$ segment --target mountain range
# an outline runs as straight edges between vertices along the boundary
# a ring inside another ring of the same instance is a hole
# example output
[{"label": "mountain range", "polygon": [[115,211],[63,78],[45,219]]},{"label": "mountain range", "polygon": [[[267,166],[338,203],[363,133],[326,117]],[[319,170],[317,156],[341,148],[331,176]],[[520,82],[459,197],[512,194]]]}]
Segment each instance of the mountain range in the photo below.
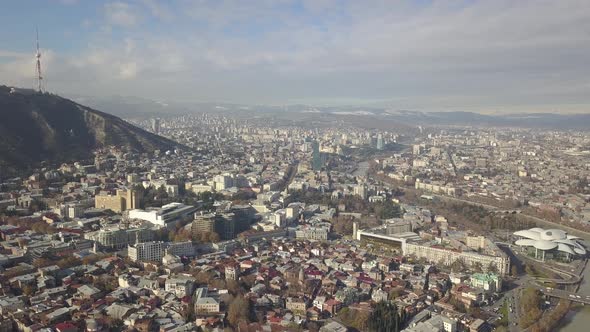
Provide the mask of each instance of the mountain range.
[{"label": "mountain range", "polygon": [[431,125],[452,126],[497,127],[512,127],[558,129],[590,130],[590,113],[570,114],[546,113],[509,113],[487,114],[461,111],[427,112],[411,110],[396,110],[388,108],[343,106],[339,107],[317,107],[299,104],[282,106],[262,105],[249,105],[225,103],[199,103],[193,102],[159,101],[133,97],[113,96],[115,97],[74,97],[77,101],[86,103],[91,106],[122,117],[135,118],[158,117],[164,115],[176,115],[203,112],[231,112],[235,114],[241,113],[279,116],[289,113],[292,118],[294,112],[301,120],[316,115],[343,117],[371,117],[395,122],[401,125],[414,126],[427,126]]}]

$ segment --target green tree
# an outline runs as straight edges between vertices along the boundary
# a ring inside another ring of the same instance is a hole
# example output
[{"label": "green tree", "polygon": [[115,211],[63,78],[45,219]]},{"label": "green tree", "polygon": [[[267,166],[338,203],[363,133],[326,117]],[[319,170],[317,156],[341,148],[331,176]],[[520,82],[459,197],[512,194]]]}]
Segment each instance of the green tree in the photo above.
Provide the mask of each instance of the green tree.
[{"label": "green tree", "polygon": [[379,332],[396,332],[400,331],[403,323],[401,320],[402,318],[396,305],[392,303],[388,302],[380,301],[376,306],[370,316],[367,324],[370,331]]},{"label": "green tree", "polygon": [[372,210],[379,219],[382,220],[399,217],[401,216],[401,210],[400,206],[394,203],[390,200],[386,200],[383,202],[374,203],[371,207]]}]

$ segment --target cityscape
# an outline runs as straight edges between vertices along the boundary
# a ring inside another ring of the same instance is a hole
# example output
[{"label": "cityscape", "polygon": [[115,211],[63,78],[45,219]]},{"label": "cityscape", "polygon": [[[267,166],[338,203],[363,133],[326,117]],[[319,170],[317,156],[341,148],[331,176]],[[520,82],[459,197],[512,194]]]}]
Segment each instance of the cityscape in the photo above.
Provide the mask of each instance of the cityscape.
[{"label": "cityscape", "polygon": [[[78,332],[127,331],[150,332],[226,331],[277,332],[391,332],[586,331],[590,318],[590,269],[587,264],[590,241],[590,119],[587,80],[579,99],[568,91],[571,103],[556,98],[553,111],[520,111],[520,100],[502,112],[484,112],[485,100],[510,98],[489,90],[485,99],[466,98],[481,106],[465,111],[457,99],[447,111],[432,110],[430,104],[404,111],[403,106],[355,103],[345,98],[339,105],[309,102],[269,102],[253,93],[261,102],[219,97],[218,103],[201,97],[178,99],[172,93],[186,91],[178,86],[162,87],[163,99],[145,82],[145,95],[129,80],[129,89],[120,89],[121,73],[89,83],[93,88],[81,89],[71,76],[75,68],[53,70],[63,59],[44,48],[43,36],[63,23],[34,30],[25,79],[11,71],[16,64],[3,59],[20,56],[0,49],[0,332]],[[148,21],[180,29],[180,5],[161,1],[94,3],[60,1],[60,13],[98,5],[113,27],[132,30]],[[215,26],[206,16],[218,17],[223,10],[262,18],[260,25],[233,18],[264,47],[257,33],[282,30],[274,20],[278,4],[235,2],[220,8],[199,7],[199,20]],[[496,4],[477,1],[460,8],[446,4],[386,3],[381,10],[426,15],[447,15],[447,11],[473,15],[497,11]],[[319,16],[326,32],[340,27],[344,1],[328,5],[300,4],[282,13],[279,19],[298,22],[300,15],[314,15],[308,24],[315,27]],[[261,75],[248,84],[264,86],[279,99],[284,91],[272,87],[275,77],[251,62],[250,46],[244,46],[242,60],[211,52],[229,73],[239,73],[247,65]],[[379,47],[357,50],[351,59],[331,49],[330,42],[323,51],[334,57],[334,69],[374,51],[378,63]],[[285,65],[278,73],[300,80],[289,59],[268,53],[264,61]],[[242,94],[222,77],[209,83],[238,96]],[[119,38],[113,31],[95,27],[97,16],[81,26],[105,32],[113,42]],[[329,96],[316,79],[308,77],[309,88],[293,91],[293,95],[316,89]],[[170,53],[162,66],[171,66],[181,82],[185,77]],[[227,26],[218,27],[228,42],[241,35]],[[585,107],[560,113],[558,103]],[[155,66],[144,73],[164,82]],[[119,91],[117,97],[109,96],[110,79]],[[126,67],[124,80],[140,79]],[[503,8],[496,14],[510,16],[514,9]],[[358,71],[360,83],[372,71]],[[516,4],[517,9],[548,8]],[[259,91],[244,85],[244,92]],[[580,13],[590,13],[582,3]],[[143,9],[153,16],[139,16]]]}]

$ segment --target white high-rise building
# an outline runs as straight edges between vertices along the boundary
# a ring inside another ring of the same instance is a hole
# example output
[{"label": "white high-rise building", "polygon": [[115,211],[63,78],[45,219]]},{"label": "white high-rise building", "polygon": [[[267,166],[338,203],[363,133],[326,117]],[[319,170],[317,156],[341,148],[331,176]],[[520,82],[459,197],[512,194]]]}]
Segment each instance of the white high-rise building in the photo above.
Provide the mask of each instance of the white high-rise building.
[{"label": "white high-rise building", "polygon": [[218,175],[213,178],[213,180],[215,183],[215,190],[219,191],[220,190],[224,190],[233,186],[233,181],[232,177],[228,174],[223,174],[225,175]]},{"label": "white high-rise building", "polygon": [[153,241],[151,242],[139,243],[133,246],[128,246],[128,255],[131,260],[135,262],[142,261],[161,262],[162,258],[164,255],[164,249],[165,245],[164,242],[158,241]]}]

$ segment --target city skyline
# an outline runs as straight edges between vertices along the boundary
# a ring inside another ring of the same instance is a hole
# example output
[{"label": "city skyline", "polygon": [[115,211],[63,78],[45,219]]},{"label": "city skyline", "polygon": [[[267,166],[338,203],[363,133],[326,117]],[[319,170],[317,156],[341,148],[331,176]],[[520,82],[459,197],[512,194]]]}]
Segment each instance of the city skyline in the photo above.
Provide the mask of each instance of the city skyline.
[{"label": "city skyline", "polygon": [[474,1],[447,2],[441,1],[390,1],[362,3],[344,1],[216,2],[185,2],[131,1],[109,2],[64,0],[60,1],[10,3],[0,17],[10,28],[0,32],[0,62],[1,84],[29,87],[35,86],[35,26],[39,27],[44,82],[48,91],[66,95],[105,96],[120,95],[162,100],[176,100],[249,104],[288,104],[373,106],[429,111],[522,112],[588,113],[590,85],[585,59],[590,49],[588,31],[590,8],[581,1],[538,2]]}]

